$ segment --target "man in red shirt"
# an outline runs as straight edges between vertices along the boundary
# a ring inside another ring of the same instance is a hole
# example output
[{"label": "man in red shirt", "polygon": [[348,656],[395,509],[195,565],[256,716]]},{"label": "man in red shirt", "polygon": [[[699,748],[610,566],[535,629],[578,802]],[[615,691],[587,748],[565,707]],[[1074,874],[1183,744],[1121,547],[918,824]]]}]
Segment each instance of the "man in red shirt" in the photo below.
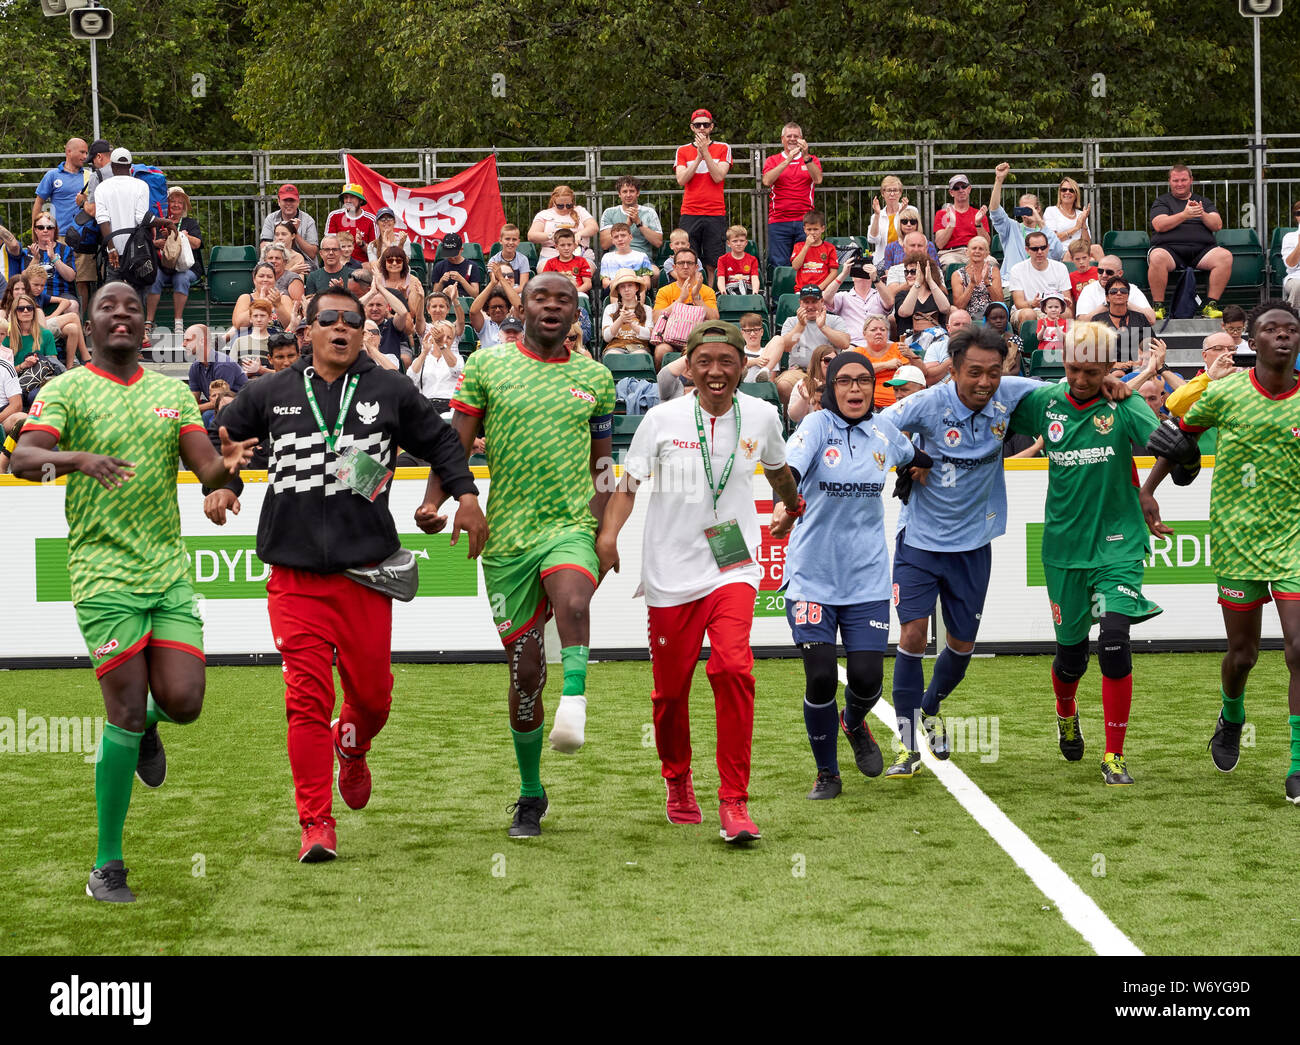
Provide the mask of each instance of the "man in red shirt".
[{"label": "man in red shirt", "polygon": [[991,243],[992,237],[987,217],[980,217],[978,211],[970,206],[969,200],[971,187],[969,179],[962,173],[950,177],[949,192],[952,202],[936,213],[933,224],[933,240],[939,251],[939,265],[944,266],[954,263],[965,265],[968,260],[966,249],[968,242],[977,235],[981,235]]},{"label": "man in red shirt", "polygon": [[327,216],[326,233],[350,232],[354,238],[354,245],[351,256],[351,260],[364,267],[369,265],[367,245],[376,239],[377,229],[373,218],[360,209],[367,203],[361,185],[353,183],[344,186],[339,198],[341,206]]},{"label": "man in red shirt", "polygon": [[802,224],[805,240],[796,244],[791,262],[796,271],[795,292],[800,292],[805,285],[816,285],[825,290],[839,266],[836,248],[825,240],[826,218],[820,211],[812,210],[804,216]]},{"label": "man in red shirt", "polygon": [[823,172],[819,158],[810,155],[799,124],[789,123],[781,130],[782,152],[767,158],[762,169],[762,183],[771,190],[769,199],[768,258],[772,267],[789,266],[793,247],[803,229],[803,216],[813,208],[814,186],[822,184]]},{"label": "man in red shirt", "polygon": [[726,210],[724,196],[724,182],[733,160],[729,145],[711,140],[713,117],[707,109],[697,109],[690,118],[695,141],[676,150],[675,171],[677,181],[684,191],[678,226],[688,233],[691,246],[707,269],[706,283],[712,283],[717,260],[725,251]]}]

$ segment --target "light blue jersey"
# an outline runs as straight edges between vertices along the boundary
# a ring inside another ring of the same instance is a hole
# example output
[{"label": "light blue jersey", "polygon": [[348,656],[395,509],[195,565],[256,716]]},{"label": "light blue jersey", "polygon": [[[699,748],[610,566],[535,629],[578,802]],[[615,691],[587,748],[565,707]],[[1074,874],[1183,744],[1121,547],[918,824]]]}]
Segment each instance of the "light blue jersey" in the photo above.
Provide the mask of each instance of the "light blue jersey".
[{"label": "light blue jersey", "polygon": [[888,599],[891,593],[890,566],[883,526],[884,510],[882,499],[891,467],[912,461],[916,447],[889,421],[877,414],[852,427],[830,409],[808,414],[787,443],[787,464],[800,474],[799,491],[807,503],[805,514],[796,523],[789,541],[786,558],[787,600],[814,602],[830,606],[846,606]]},{"label": "light blue jersey", "polygon": [[906,545],[934,552],[955,552],[979,549],[1006,531],[1007,501],[1001,448],[1008,429],[1010,415],[1022,398],[1042,383],[1028,378],[1004,377],[986,406],[977,414],[959,400],[956,382],[945,382],[912,395],[885,410],[882,416],[899,429],[921,435],[935,463],[926,484],[914,483],[907,513]]}]

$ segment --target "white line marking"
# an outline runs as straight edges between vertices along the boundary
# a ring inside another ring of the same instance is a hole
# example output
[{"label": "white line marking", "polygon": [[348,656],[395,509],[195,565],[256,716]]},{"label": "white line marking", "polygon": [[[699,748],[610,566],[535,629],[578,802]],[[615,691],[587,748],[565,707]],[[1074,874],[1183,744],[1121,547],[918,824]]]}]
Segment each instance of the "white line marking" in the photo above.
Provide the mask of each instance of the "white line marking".
[{"label": "white line marking", "polygon": [[[972,817],[1027,875],[1031,881],[1057,908],[1066,922],[1079,933],[1098,955],[1142,956],[1143,952],[1115,925],[1093,900],[998,807],[954,762],[936,760],[922,743],[921,753],[924,764]],[[892,707],[881,698],[871,712],[897,737],[897,721]],[[847,685],[845,668],[838,667],[840,681]]]}]

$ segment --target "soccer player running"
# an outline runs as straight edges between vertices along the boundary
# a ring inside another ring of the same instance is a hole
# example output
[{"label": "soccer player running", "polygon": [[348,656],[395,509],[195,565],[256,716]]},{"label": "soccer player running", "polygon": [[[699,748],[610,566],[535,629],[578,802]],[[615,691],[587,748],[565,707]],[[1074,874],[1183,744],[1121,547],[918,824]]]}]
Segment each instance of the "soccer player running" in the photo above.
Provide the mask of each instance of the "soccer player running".
[{"label": "soccer player running", "polygon": [[[1107,786],[1132,785],[1123,750],[1133,693],[1130,627],[1163,611],[1142,594],[1143,564],[1149,546],[1131,446],[1145,446],[1160,421],[1139,396],[1112,403],[1101,396],[1103,380],[1118,358],[1116,332],[1101,323],[1075,323],[1064,336],[1064,361],[1067,383],[1042,385],[1023,398],[1011,416],[1011,432],[1044,438],[1049,473],[1041,551],[1056,640],[1051,676],[1056,702],[1060,751],[1069,762],[1082,760],[1084,748],[1076,700],[1077,687],[1089,664],[1089,632],[1094,623],[1100,623],[1097,656],[1101,672],[1106,744],[1100,771]],[[1146,369],[1135,385],[1153,377],[1164,364],[1165,346],[1156,339]]]},{"label": "soccer player running", "polygon": [[520,343],[481,348],[468,358],[459,389],[452,400],[453,423],[467,457],[481,426],[485,432],[491,480],[487,504],[489,534],[482,562],[493,619],[509,658],[509,711],[521,787],[509,833],[512,838],[537,836],[550,803],[540,778],[546,668],[542,632],[552,609],[560,638],[564,683],[549,739],[553,749],[569,754],[581,749],[585,735],[590,602],[599,579],[594,535],[613,486],[611,440],[615,393],[611,373],[603,365],[571,350],[578,337],[569,333],[577,317],[578,299],[573,282],[562,275],[546,274],[531,279],[524,290],[525,335]]},{"label": "soccer player running", "polygon": [[[897,534],[894,567],[894,603],[901,628],[893,679],[893,699],[901,738],[894,762],[884,771],[887,780],[909,779],[921,768],[917,731],[922,729],[931,752],[939,759],[950,758],[950,747],[939,705],[964,678],[974,646],[990,577],[992,540],[1006,531],[1007,501],[1001,450],[1013,409],[1042,382],[1001,375],[1007,345],[992,327],[982,326],[960,329],[948,343],[954,379],[912,395],[882,413],[898,430],[922,436],[935,462],[928,477],[919,473],[920,485],[912,489],[904,527]],[[922,669],[929,619],[940,596],[948,642],[938,656],[929,686],[925,685]],[[1131,391],[1113,375],[1106,376],[1102,391],[1108,398],[1125,399]],[[901,485],[910,486],[910,476],[900,476]]]},{"label": "soccer player running", "polygon": [[47,482],[67,474],[65,511],[69,528],[68,559],[72,601],[105,702],[106,720],[95,765],[98,850],[85,892],[96,900],[121,903],[134,902],[123,860],[123,832],[135,774],[150,788],[160,787],[166,777],[166,757],[156,726],[161,721],[188,725],[200,716],[205,686],[202,623],[196,594],[189,582],[177,504],[178,459],[207,485],[222,486],[250,459],[255,441],[232,442],[222,427],[220,456],[211,446],[193,397],[182,383],[142,368],[139,360],[145,325],[142,301],[130,285],[112,281],[98,291],[89,308],[96,361],[47,383],[34,403],[12,457],[12,473],[26,480]]},{"label": "soccer player running", "polygon": [[804,509],[785,459],[785,444],[779,413],[770,403],[736,392],[746,365],[744,334],[734,325],[717,320],[701,323],[692,331],[686,346],[687,373],[697,392],[651,408],[638,428],[624,462],[624,476],[607,509],[597,540],[601,571],[620,568],[616,538],[632,512],[637,489],[652,476],[655,481],[645,525],[642,552],[642,580],[646,601],[654,688],[652,698],[656,745],[667,789],[666,812],[671,824],[700,824],[703,819],[692,784],[689,709],[690,686],[706,633],[712,648],[706,671],[715,697],[721,833],[727,843],[745,843],[761,837],[747,810],[755,689],[750,641],[756,593],[763,574],[757,560],[761,537],[752,484],[755,463],[761,464],[774,494],[794,516]]},{"label": "soccer player running", "polygon": [[[1211,427],[1219,429],[1210,504],[1210,536],[1228,647],[1221,666],[1222,708],[1209,748],[1215,766],[1224,773],[1233,771],[1239,760],[1246,683],[1258,656],[1264,603],[1275,600],[1284,640],[1285,660],[1289,675],[1290,762],[1284,784],[1286,800],[1300,806],[1300,509],[1300,382],[1295,371],[1300,337],[1300,315],[1285,301],[1266,300],[1248,316],[1248,341],[1257,358],[1253,368],[1213,380],[1186,412],[1181,428],[1192,437]],[[1143,488],[1152,495],[1171,468],[1170,461],[1158,459]],[[1147,520],[1154,533],[1168,534],[1154,501],[1146,501]],[[1193,438],[1185,446],[1184,463],[1200,460]]]},{"label": "soccer player running", "polygon": [[[776,503],[770,533],[779,538],[793,530],[786,553],[786,608],[794,642],[801,652],[806,680],[803,712],[818,777],[807,799],[832,799],[843,791],[836,750],[838,726],[845,733],[860,771],[872,778],[882,773],[883,755],[864,719],[882,695],[884,653],[888,642],[890,578],[882,496],[891,467],[929,469],[933,461],[883,417],[873,415],[875,374],[866,356],[847,352],[829,363],[820,410],[807,415],[787,444],[787,463],[808,507],[798,521]],[[837,630],[848,656],[844,715],[837,713]]]}]

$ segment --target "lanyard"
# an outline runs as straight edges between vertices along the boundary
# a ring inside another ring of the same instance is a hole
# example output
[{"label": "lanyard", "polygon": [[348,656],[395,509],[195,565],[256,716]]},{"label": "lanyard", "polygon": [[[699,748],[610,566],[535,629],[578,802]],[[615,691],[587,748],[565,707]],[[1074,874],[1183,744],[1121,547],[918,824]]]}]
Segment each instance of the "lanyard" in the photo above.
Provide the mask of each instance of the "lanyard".
[{"label": "lanyard", "polygon": [[333,433],[327,428],[310,382],[308,375],[304,372],[303,376],[305,391],[312,413],[330,451],[334,451],[337,438],[341,434],[347,412],[360,377],[356,374],[352,375],[343,395]]},{"label": "lanyard", "polygon": [[733,397],[733,408],[736,420],[736,446],[733,450],[721,475],[719,486],[714,487],[711,455],[705,434],[701,409],[697,395],[694,409],[702,456],[706,477],[712,495],[715,517],[718,501],[728,482],[736,457],[736,451],[739,447],[741,430],[741,418],[738,400]]}]

